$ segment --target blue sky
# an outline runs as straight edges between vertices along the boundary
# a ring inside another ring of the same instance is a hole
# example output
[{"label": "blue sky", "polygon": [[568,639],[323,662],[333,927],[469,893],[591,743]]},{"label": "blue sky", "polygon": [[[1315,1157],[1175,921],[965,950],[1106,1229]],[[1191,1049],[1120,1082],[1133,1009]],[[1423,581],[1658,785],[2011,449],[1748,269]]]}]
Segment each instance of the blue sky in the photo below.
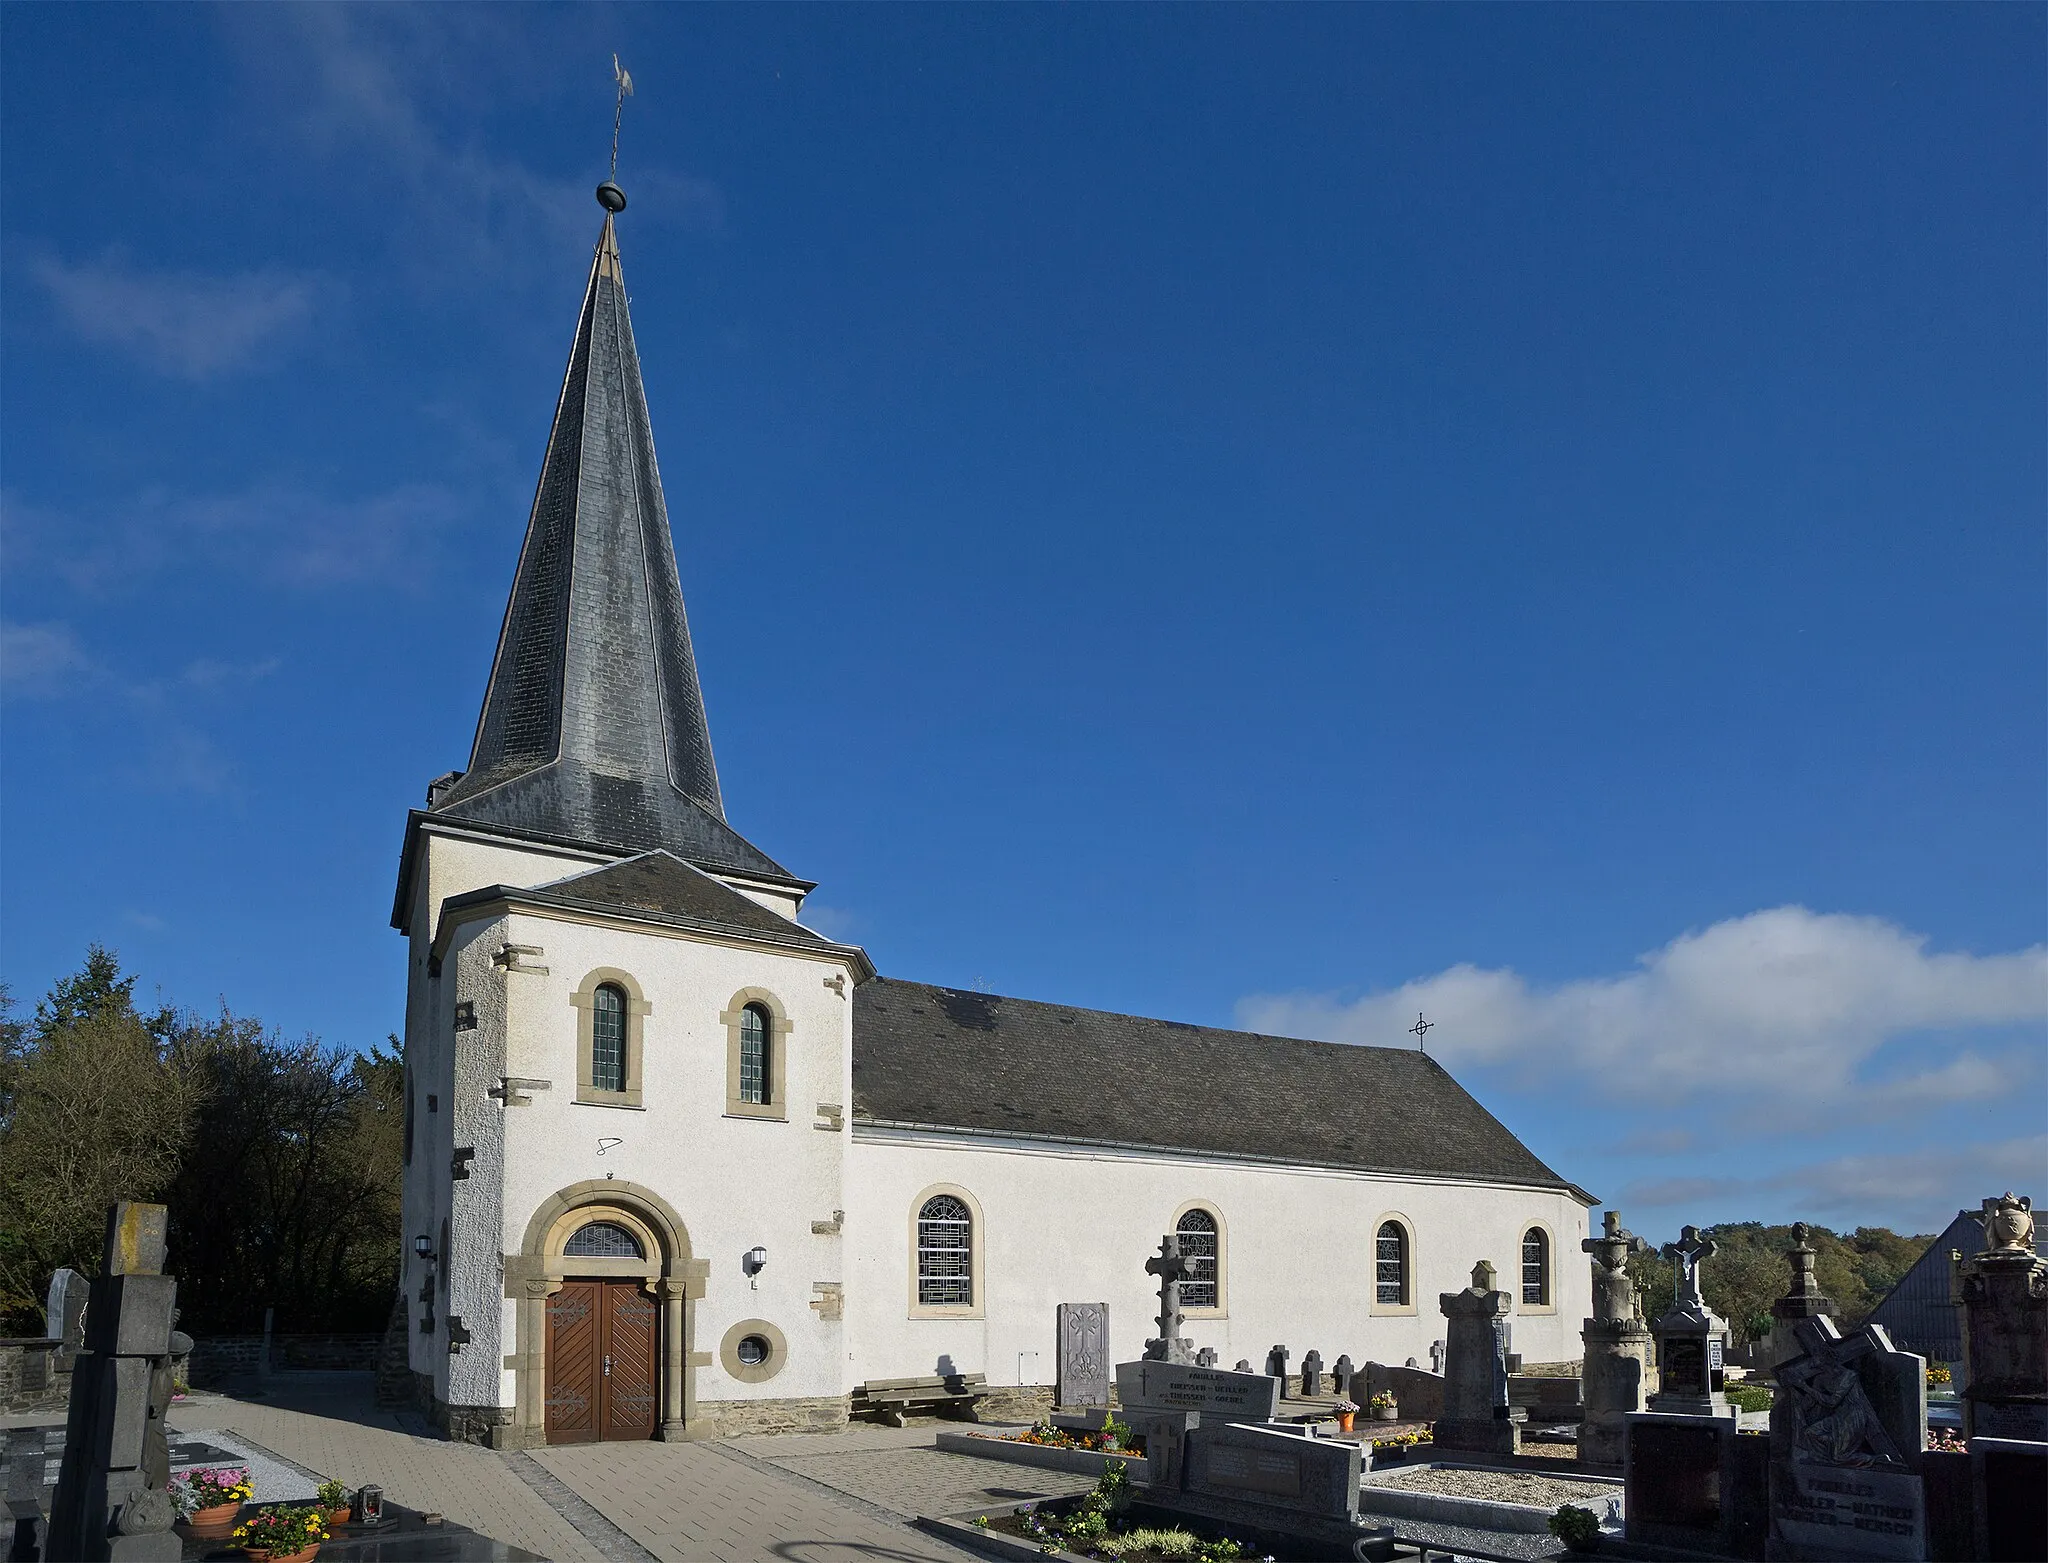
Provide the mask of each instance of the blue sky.
[{"label": "blue sky", "polygon": [[598,222],[616,49],[640,86],[625,115],[621,243],[728,811],[743,833],[819,886],[812,917],[893,974],[1089,1006],[1391,1044],[1424,1008],[1433,1050],[1537,1151],[1649,1234],[1746,1216],[1923,1229],[2009,1185],[2047,1196],[2048,794],[2043,7],[1385,7],[1344,8],[15,7],[0,65],[0,416],[5,416],[0,974],[29,999],[101,939],[164,997],[361,1047],[401,1024],[403,950],[386,926],[404,811],[466,753]]}]

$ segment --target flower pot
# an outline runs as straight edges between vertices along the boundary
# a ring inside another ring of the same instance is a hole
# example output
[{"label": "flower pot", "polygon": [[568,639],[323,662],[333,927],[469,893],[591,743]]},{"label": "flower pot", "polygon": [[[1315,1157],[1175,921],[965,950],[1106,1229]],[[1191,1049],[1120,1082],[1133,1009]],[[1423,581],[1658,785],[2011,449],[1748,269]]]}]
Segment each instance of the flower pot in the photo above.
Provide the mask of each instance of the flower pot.
[{"label": "flower pot", "polygon": [[344,1504],[329,1511],[325,1517],[325,1523],[331,1527],[345,1524],[349,1522],[352,1511],[349,1505]]},{"label": "flower pot", "polygon": [[1398,1419],[1398,1407],[1394,1406],[1374,1409],[1371,1414],[1373,1419],[1390,1422]]},{"label": "flower pot", "polygon": [[315,1542],[295,1552],[287,1554],[264,1548],[244,1548],[245,1554],[258,1563],[312,1563],[320,1549],[320,1543]]},{"label": "flower pot", "polygon": [[1348,1433],[1353,1431],[1355,1412],[1340,1412],[1335,1415],[1340,1432]]},{"label": "flower pot", "polygon": [[184,1520],[185,1528],[192,1538],[202,1540],[223,1540],[232,1535],[239,1514],[243,1504],[238,1500],[196,1510]]}]

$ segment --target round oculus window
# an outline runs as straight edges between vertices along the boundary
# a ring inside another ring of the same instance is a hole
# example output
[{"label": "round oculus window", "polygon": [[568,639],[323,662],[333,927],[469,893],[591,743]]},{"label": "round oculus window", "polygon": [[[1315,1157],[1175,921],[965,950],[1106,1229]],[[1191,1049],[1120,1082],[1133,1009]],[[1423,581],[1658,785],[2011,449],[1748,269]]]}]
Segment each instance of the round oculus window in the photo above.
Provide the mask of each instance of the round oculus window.
[{"label": "round oculus window", "polygon": [[741,1364],[751,1367],[763,1364],[770,1358],[772,1348],[769,1341],[761,1335],[751,1334],[742,1338],[734,1348],[736,1357]]}]

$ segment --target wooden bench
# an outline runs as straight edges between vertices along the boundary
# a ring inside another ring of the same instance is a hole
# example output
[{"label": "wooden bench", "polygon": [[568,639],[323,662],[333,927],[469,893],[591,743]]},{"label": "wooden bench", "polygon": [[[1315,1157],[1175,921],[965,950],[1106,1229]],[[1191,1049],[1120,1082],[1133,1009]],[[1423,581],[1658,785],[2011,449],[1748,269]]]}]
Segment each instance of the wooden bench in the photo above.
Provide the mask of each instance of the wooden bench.
[{"label": "wooden bench", "polygon": [[933,1414],[971,1421],[978,1420],[977,1405],[988,1393],[985,1374],[975,1373],[870,1381],[856,1387],[849,1401],[850,1416],[872,1415],[888,1426],[903,1427],[907,1412]]}]

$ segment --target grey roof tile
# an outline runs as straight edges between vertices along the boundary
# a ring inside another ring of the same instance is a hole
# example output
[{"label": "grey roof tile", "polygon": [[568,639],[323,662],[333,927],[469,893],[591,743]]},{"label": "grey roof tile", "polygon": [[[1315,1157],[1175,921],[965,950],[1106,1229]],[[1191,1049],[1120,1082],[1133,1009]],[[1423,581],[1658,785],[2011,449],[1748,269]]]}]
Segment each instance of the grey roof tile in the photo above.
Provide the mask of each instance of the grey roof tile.
[{"label": "grey roof tile", "polygon": [[1449,1176],[1571,1189],[1431,1058],[1420,1051],[1337,1044],[1238,1032],[877,978],[855,990],[853,1067],[854,1116],[871,1122],[926,1125],[1351,1168]]},{"label": "grey roof tile", "polygon": [[830,942],[667,852],[656,850],[566,877],[535,888],[558,899],[631,911],[648,911],[732,929],[822,945]]},{"label": "grey roof tile", "polygon": [[695,861],[781,875],[787,872],[732,829],[725,817],[683,602],[611,216],[607,214],[595,256],[467,771],[432,803],[431,813],[638,851],[660,846]]}]

